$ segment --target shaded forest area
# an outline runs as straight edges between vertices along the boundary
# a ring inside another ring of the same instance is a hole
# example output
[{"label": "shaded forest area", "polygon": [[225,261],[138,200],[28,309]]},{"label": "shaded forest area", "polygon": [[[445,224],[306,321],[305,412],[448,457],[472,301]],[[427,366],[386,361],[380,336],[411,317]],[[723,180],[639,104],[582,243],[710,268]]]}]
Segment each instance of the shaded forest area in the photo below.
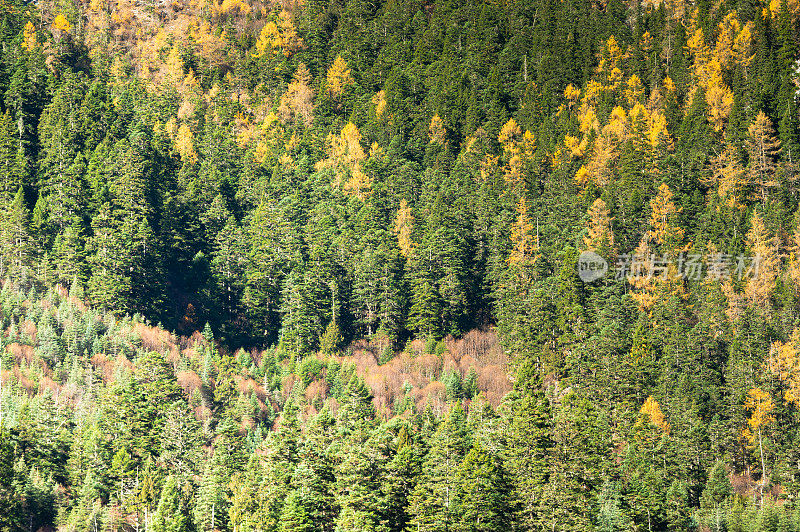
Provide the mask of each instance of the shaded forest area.
[{"label": "shaded forest area", "polygon": [[[0,2],[0,414],[0,530],[291,531],[695,530],[800,531],[800,272],[799,155],[800,3],[796,0],[698,2],[596,0],[448,1],[49,0],[33,3]],[[578,277],[579,253],[591,250],[613,266],[610,274],[590,284]],[[662,276],[617,276],[628,259],[652,263],[653,256],[667,264]],[[756,276],[731,276],[740,257],[760,264]],[[698,257],[703,275],[686,275],[686,257]]]}]

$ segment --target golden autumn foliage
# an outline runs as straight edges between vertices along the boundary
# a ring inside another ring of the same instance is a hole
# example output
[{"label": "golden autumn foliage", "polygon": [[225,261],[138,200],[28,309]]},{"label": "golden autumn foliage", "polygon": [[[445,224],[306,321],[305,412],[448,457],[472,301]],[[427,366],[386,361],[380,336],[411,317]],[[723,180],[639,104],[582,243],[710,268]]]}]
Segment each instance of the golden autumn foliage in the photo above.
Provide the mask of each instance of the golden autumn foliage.
[{"label": "golden autumn foliage", "polygon": [[747,184],[745,176],[745,170],[741,163],[741,160],[737,149],[729,143],[725,147],[724,151],[718,156],[712,159],[713,176],[711,182],[716,185],[716,193],[722,201],[724,205],[733,210],[741,210],[745,208],[744,201],[744,190]]},{"label": "golden autumn foliage", "polygon": [[640,413],[647,417],[650,423],[662,430],[665,434],[669,434],[670,430],[670,425],[666,420],[660,408],[659,404],[652,396],[648,396],[645,402],[640,409]]},{"label": "golden autumn foliage", "polygon": [[516,145],[523,132],[515,120],[512,118],[506,122],[499,133],[498,140],[505,151],[512,151]]},{"label": "golden autumn foliage", "polygon": [[356,163],[351,171],[350,177],[344,185],[343,190],[345,194],[356,196],[361,200],[364,201],[371,191],[372,183],[371,177],[364,172],[360,163]]},{"label": "golden autumn foliage", "polygon": [[213,15],[218,16],[233,13],[237,13],[245,16],[251,12],[251,7],[245,0],[222,0],[220,3],[212,2],[211,6]]},{"label": "golden autumn foliage", "polygon": [[787,268],[789,276],[794,284],[796,290],[800,292],[800,225],[796,225],[789,248],[789,254]]},{"label": "golden autumn foliage", "polygon": [[435,144],[442,146],[444,146],[446,138],[447,132],[442,119],[437,113],[431,119],[429,126],[429,142]]},{"label": "golden autumn foliage", "polygon": [[570,84],[565,88],[564,97],[568,100],[570,108],[576,104],[580,95],[581,91],[577,88]]},{"label": "golden autumn foliage", "polygon": [[[769,16],[774,19],[778,17],[782,13],[784,4],[783,3],[784,0],[769,0],[768,7],[764,9],[765,16]],[[789,17],[794,21],[797,21],[800,16],[800,0],[785,0],[786,2],[785,6],[788,10]]]},{"label": "golden autumn foliage", "polygon": [[175,139],[175,149],[180,155],[182,160],[194,163],[197,159],[197,155],[194,146],[194,136],[190,128],[185,124],[181,124],[177,131]]},{"label": "golden autumn foliage", "polygon": [[731,90],[722,80],[721,74],[715,68],[713,74],[709,80],[705,95],[709,111],[709,120],[718,132],[722,130],[728,118],[733,107],[733,94]]},{"label": "golden autumn foliage", "polygon": [[747,244],[754,257],[754,265],[752,273],[746,284],[744,294],[747,300],[754,309],[761,312],[767,312],[770,307],[770,300],[775,288],[775,283],[781,268],[781,258],[779,252],[779,245],[777,237],[769,233],[759,213],[754,213],[751,219],[751,228],[746,237]]},{"label": "golden autumn foliage", "polygon": [[743,434],[752,445],[757,436],[762,432],[763,428],[770,424],[775,422],[774,411],[774,404],[769,394],[763,391],[759,388],[754,388],[749,391],[744,404],[744,409],[751,413],[747,421],[747,428],[744,429]]},{"label": "golden autumn foliage", "polygon": [[673,194],[667,185],[663,183],[659,186],[656,196],[650,202],[651,209],[650,224],[651,229],[650,234],[653,239],[660,245],[666,244],[672,250],[678,245],[683,237],[683,229],[677,225],[676,220],[677,215],[680,211],[675,205],[673,201]]},{"label": "golden autumn foliage", "polygon": [[402,199],[394,222],[394,231],[398,240],[398,246],[402,255],[407,258],[411,255],[415,246],[412,240],[412,235],[414,224],[414,219],[411,207],[405,199]]},{"label": "golden autumn foliage", "polygon": [[23,41],[22,46],[28,51],[32,51],[37,48],[39,44],[37,39],[36,30],[32,22],[28,21],[25,26],[23,32]]},{"label": "golden autumn foliage", "polygon": [[53,21],[51,25],[52,30],[56,32],[61,32],[66,33],[70,31],[71,25],[63,14],[58,14]]},{"label": "golden autumn foliage", "polygon": [[[572,157],[588,156],[587,162],[579,168],[575,176],[576,181],[583,187],[591,183],[604,186],[610,182],[615,171],[621,148],[631,139],[636,149],[648,154],[648,172],[655,174],[657,157],[673,149],[673,141],[667,127],[667,122],[664,113],[657,109],[650,110],[639,101],[637,95],[631,93],[631,107],[629,111],[619,105],[613,108],[605,125],[601,127],[593,106],[589,104],[589,100],[585,97],[577,114],[580,130],[583,136],[580,140],[570,135],[565,136],[564,143]],[[632,76],[632,83],[626,83],[626,88],[637,87],[640,83],[639,79]],[[589,147],[589,135],[593,132],[597,133],[593,144]]]},{"label": "golden autumn foliage", "polygon": [[570,135],[565,135],[564,143],[569,152],[572,157],[582,157],[585,153],[587,147],[588,141],[587,137],[585,136],[581,139],[579,139]]},{"label": "golden autumn foliage", "polygon": [[516,265],[527,264],[535,261],[539,248],[533,225],[528,212],[527,201],[524,194],[522,194],[517,204],[517,218],[511,229],[511,238],[512,248],[507,261],[511,265]]},{"label": "golden autumn foliage", "polygon": [[327,71],[327,92],[331,97],[336,98],[342,95],[346,87],[352,84],[354,81],[347,63],[339,54]]},{"label": "golden autumn foliage", "polygon": [[316,164],[317,170],[329,168],[335,169],[335,178],[332,184],[334,188],[345,187],[346,192],[355,194],[362,198],[371,185],[369,177],[362,171],[361,164],[365,159],[366,155],[361,144],[361,134],[357,127],[351,122],[344,127],[339,135],[329,135],[328,140],[327,157]]},{"label": "golden autumn foliage", "polygon": [[633,106],[643,98],[645,90],[640,78],[635,74],[633,74],[626,83],[625,90],[625,98],[629,106]]},{"label": "golden autumn foliage", "polygon": [[614,234],[612,226],[612,220],[609,209],[606,204],[602,199],[598,198],[593,203],[587,213],[589,217],[588,230],[588,234],[583,239],[586,249],[590,251],[601,252],[608,252],[613,250],[614,246]]},{"label": "golden autumn foliage", "polygon": [[628,280],[629,284],[635,289],[631,295],[641,311],[649,314],[656,302],[666,300],[672,297],[685,299],[687,296],[683,281],[673,261],[664,261],[663,256],[655,254],[650,244],[650,236],[647,232],[631,256],[630,269]]},{"label": "golden autumn foliage", "polygon": [[616,89],[622,78],[622,73],[619,67],[625,57],[624,53],[618,42],[612,34],[606,41],[604,48],[600,55],[600,59],[595,72],[603,75],[601,79],[605,82],[606,88],[610,90]]},{"label": "golden autumn foliage", "polygon": [[697,27],[695,22],[691,23],[692,35],[686,44],[694,58],[693,70],[698,86],[704,90],[710,122],[718,133],[722,131],[733,107],[733,92],[723,80],[723,69],[731,69],[738,66],[746,69],[752,58],[749,54],[752,43],[752,23],[742,26],[739,22],[735,11],[731,11],[718,26],[719,37],[714,49],[707,45],[702,29]]},{"label": "golden autumn foliage", "polygon": [[[650,202],[651,209],[650,228],[645,234],[631,257],[630,274],[628,281],[636,290],[631,294],[643,312],[649,312],[657,301],[662,301],[674,296],[685,300],[687,296],[683,280],[674,260],[667,260],[680,251],[685,251],[686,247],[679,247],[683,236],[683,231],[676,223],[675,218],[680,211],[675,206],[672,200],[672,193],[665,183],[659,187],[657,195]],[[662,248],[660,253],[654,253],[653,244],[658,244]]]},{"label": "golden autumn foliage", "polygon": [[293,117],[297,117],[301,119],[306,127],[310,126],[313,121],[314,93],[310,86],[311,80],[311,76],[305,64],[300,63],[294,75],[292,82],[289,83],[287,90],[281,97],[278,111],[282,121],[287,122]]},{"label": "golden autumn foliage", "polygon": [[510,159],[508,163],[504,168],[504,177],[505,181],[509,186],[511,190],[524,190],[524,168],[523,161],[520,155],[513,155]]},{"label": "golden autumn foliage", "polygon": [[181,56],[181,51],[177,45],[172,48],[167,58],[165,63],[167,79],[170,83],[176,86],[180,85],[184,78],[185,77],[183,60]]},{"label": "golden autumn foliage", "polygon": [[372,101],[373,105],[375,105],[375,112],[378,119],[382,118],[386,112],[387,105],[386,94],[384,90],[381,90],[373,96]]},{"label": "golden autumn foliage", "polygon": [[777,341],[772,344],[770,351],[770,356],[768,362],[771,373],[776,376],[785,384],[786,388],[784,395],[786,401],[795,405],[796,408],[800,408],[800,327],[794,329],[791,336],[788,341],[784,343]]},{"label": "golden autumn foliage", "polygon": [[305,49],[305,45],[302,39],[297,33],[290,13],[284,9],[278,14],[277,21],[269,21],[262,29],[256,43],[256,50],[253,54],[254,57],[261,57],[271,52],[275,55],[282,54],[286,57],[290,57],[299,51]]},{"label": "golden autumn foliage", "polygon": [[329,159],[333,159],[344,166],[351,167],[365,158],[365,154],[361,145],[361,134],[357,127],[350,121],[342,130],[339,136],[332,136],[329,140]]},{"label": "golden autumn foliage", "polygon": [[780,141],[776,138],[772,123],[763,111],[759,111],[753,123],[748,128],[748,135],[747,148],[749,156],[748,175],[752,183],[758,187],[762,201],[766,201],[769,190],[778,187],[779,183],[775,175],[776,166],[775,159],[781,150]]}]

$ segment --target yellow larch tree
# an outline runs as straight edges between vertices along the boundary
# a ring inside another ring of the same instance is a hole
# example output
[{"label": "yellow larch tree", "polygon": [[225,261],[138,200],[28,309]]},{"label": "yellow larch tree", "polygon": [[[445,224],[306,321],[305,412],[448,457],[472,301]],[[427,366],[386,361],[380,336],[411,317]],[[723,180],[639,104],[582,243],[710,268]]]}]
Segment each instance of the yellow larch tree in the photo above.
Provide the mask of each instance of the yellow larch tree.
[{"label": "yellow larch tree", "polygon": [[447,133],[443,119],[436,113],[431,119],[429,126],[429,142],[433,144],[437,144],[444,147]]},{"label": "yellow larch tree", "polygon": [[[687,41],[687,45],[694,58],[693,72],[698,84],[705,92],[705,97],[708,108],[709,121],[717,132],[721,132],[726,124],[733,106],[733,94],[730,88],[724,83],[722,75],[723,64],[738,59],[732,44],[737,41],[740,49],[745,46],[743,30],[739,30],[737,37],[741,37],[738,41],[731,36],[732,42],[728,43],[724,42],[716,49],[712,50],[706,43],[702,29],[696,27],[694,20],[690,28],[694,30],[691,38]],[[727,34],[739,29],[739,22],[734,18],[729,18],[721,24],[721,32]]]},{"label": "yellow larch tree", "polygon": [[582,157],[585,153],[588,143],[587,137],[584,135],[582,139],[566,134],[564,140],[565,147],[569,150],[570,156],[575,157]]},{"label": "yellow larch tree", "polygon": [[735,10],[729,12],[719,24],[717,38],[715,45],[714,55],[720,63],[723,68],[729,68],[735,60],[735,54],[734,45],[736,38],[742,29]]},{"label": "yellow larch tree", "polygon": [[769,393],[763,391],[759,388],[754,388],[749,391],[745,400],[744,409],[751,413],[747,421],[747,426],[743,431],[743,435],[752,446],[758,441],[761,464],[762,478],[759,486],[763,504],[763,490],[767,482],[767,475],[765,467],[765,462],[763,446],[763,430],[769,425],[775,422],[774,411],[774,405]]},{"label": "yellow larch tree", "polygon": [[246,1],[242,0],[222,0],[220,3],[212,2],[212,15],[223,15],[231,13],[237,13],[240,15],[246,15],[250,13],[252,9]]},{"label": "yellow larch tree", "polygon": [[387,105],[386,94],[384,90],[381,90],[373,96],[372,101],[373,105],[375,105],[375,114],[378,119],[382,118],[386,111]]},{"label": "yellow larch tree", "polygon": [[800,292],[800,223],[798,223],[798,215],[796,212],[795,217],[795,228],[792,237],[792,241],[789,247],[789,253],[787,269],[789,276],[793,282],[796,290]]},{"label": "yellow larch tree", "polygon": [[[687,295],[681,274],[678,270],[675,262],[668,259],[679,252],[685,251],[688,247],[679,247],[683,236],[683,230],[674,222],[679,210],[672,201],[672,193],[665,183],[659,187],[657,195],[650,202],[651,209],[650,228],[645,234],[631,257],[630,276],[628,281],[636,290],[632,294],[641,311],[649,313],[656,301],[662,301],[670,297],[676,296],[685,299]],[[656,254],[653,248],[655,244],[661,247],[661,252]]]},{"label": "yellow larch tree", "polygon": [[414,219],[411,207],[405,199],[402,199],[394,223],[394,231],[398,241],[398,246],[402,255],[407,258],[411,255],[415,246],[412,240],[412,235],[414,224]]},{"label": "yellow larch tree", "polygon": [[635,290],[630,293],[641,311],[650,315],[654,305],[658,301],[664,301],[672,297],[677,297],[685,300],[687,296],[683,281],[674,262],[668,262],[664,263],[663,256],[654,254],[649,233],[647,232],[631,256],[630,268],[628,282]]},{"label": "yellow larch tree", "polygon": [[597,198],[587,212],[589,218],[588,227],[588,234],[583,239],[585,245],[587,250],[597,252],[605,256],[613,253],[614,247],[614,235],[610,213],[606,204],[602,199]]},{"label": "yellow larch tree", "polygon": [[526,265],[535,262],[539,247],[533,224],[528,213],[527,201],[523,190],[517,205],[517,217],[511,229],[511,238],[512,248],[507,261],[509,265]]},{"label": "yellow larch tree", "polygon": [[352,169],[349,177],[343,188],[344,193],[348,195],[353,195],[364,201],[371,191],[372,181],[371,177],[363,171],[361,163],[356,163]]},{"label": "yellow larch tree", "polygon": [[[769,16],[774,19],[780,15],[783,9],[783,0],[769,0],[767,8],[764,8],[763,13],[765,17]],[[791,19],[796,22],[800,16],[800,0],[786,0],[786,5]]]},{"label": "yellow larch tree", "polygon": [[51,29],[55,32],[62,33],[67,33],[71,30],[71,25],[64,15],[59,13],[54,19],[51,25]]},{"label": "yellow larch tree", "polygon": [[631,255],[630,270],[628,273],[628,283],[635,289],[630,295],[634,298],[641,312],[648,312],[652,309],[657,297],[658,285],[661,280],[650,271],[650,260],[653,255],[653,251],[650,245],[648,234],[646,232],[644,237]]},{"label": "yellow larch tree", "polygon": [[515,120],[511,117],[504,125],[499,133],[498,140],[505,150],[510,152],[515,150],[518,142],[522,134],[522,130]]},{"label": "yellow larch tree", "polygon": [[260,33],[256,43],[256,51],[253,53],[254,57],[261,57],[270,52],[270,51],[276,55],[282,54],[286,57],[290,57],[299,51],[305,49],[305,45],[301,37],[298,36],[292,20],[292,16],[288,11],[284,9],[278,15],[277,21],[271,21],[267,22]]},{"label": "yellow larch tree", "polygon": [[778,240],[776,236],[770,234],[765,225],[761,216],[756,211],[751,218],[751,228],[747,234],[746,240],[749,248],[753,255],[753,267],[745,288],[744,294],[751,307],[760,312],[768,313],[770,308],[770,299],[774,291],[776,280],[780,272],[781,264]]},{"label": "yellow larch tree", "polygon": [[794,404],[796,408],[800,408],[800,326],[794,329],[788,341],[784,343],[777,341],[772,344],[768,361],[769,368],[773,375],[777,376],[786,386],[786,390],[784,394],[785,400],[789,403]]},{"label": "yellow larch tree", "polygon": [[535,136],[528,131],[523,132],[515,119],[511,118],[504,124],[498,136],[498,140],[504,150],[504,157],[507,162],[503,169],[505,179],[512,189],[520,193],[524,188],[525,173],[527,164],[532,160],[536,147]]},{"label": "yellow larch tree", "polygon": [[344,179],[357,170],[361,171],[360,166],[366,157],[364,150],[361,144],[361,134],[357,127],[351,122],[344,127],[339,135],[330,134],[327,141],[327,157],[316,164],[316,169],[321,170],[327,168],[335,169],[335,179],[332,186],[339,188],[345,183]]},{"label": "yellow larch tree", "polygon": [[709,113],[709,120],[714,127],[716,131],[720,132],[724,127],[733,107],[734,99],[732,91],[723,81],[721,73],[716,60],[712,60],[709,67],[711,74],[707,83],[705,95]]},{"label": "yellow larch tree", "polygon": [[194,145],[194,137],[190,128],[185,124],[181,124],[177,131],[175,138],[175,150],[180,154],[182,161],[187,161],[192,163],[196,162],[197,156]]},{"label": "yellow larch tree", "polygon": [[281,119],[284,123],[288,121],[293,117],[298,117],[302,119],[303,123],[306,127],[310,126],[313,120],[313,101],[314,93],[311,87],[311,75],[304,63],[300,63],[294,75],[292,82],[289,83],[287,90],[281,97],[278,111]]},{"label": "yellow larch tree", "polygon": [[732,210],[739,211],[744,209],[744,190],[747,184],[745,173],[738,150],[732,144],[727,143],[724,150],[719,156],[712,158],[712,167],[713,171],[711,183],[716,185],[716,193],[725,206]]},{"label": "yellow larch tree", "polygon": [[343,93],[346,87],[350,85],[354,82],[350,69],[346,61],[339,54],[328,69],[326,78],[327,84],[327,93],[333,98],[339,98]]},{"label": "yellow larch tree", "polygon": [[37,39],[35,26],[33,25],[31,21],[28,21],[25,26],[23,32],[23,41],[22,45],[25,50],[31,51],[39,47],[39,43]]},{"label": "yellow larch tree", "polygon": [[635,74],[633,74],[626,83],[625,92],[625,98],[629,106],[632,107],[638,102],[640,102],[645,92],[645,90],[640,78]]},{"label": "yellow larch tree", "polygon": [[581,93],[580,89],[575,87],[570,83],[565,89],[564,93],[564,97],[567,99],[570,109],[576,104]]},{"label": "yellow larch tree", "polygon": [[675,205],[673,201],[673,194],[668,186],[663,182],[659,187],[656,195],[650,202],[651,210],[650,223],[651,229],[650,234],[656,243],[663,246],[670,251],[675,250],[682,240],[684,232],[676,223],[676,218],[680,210]]},{"label": "yellow larch tree", "polygon": [[[581,122],[581,129],[585,136],[592,130],[599,131],[593,146],[592,155],[588,162],[579,169],[575,178],[582,187],[591,182],[604,186],[609,183],[614,162],[619,156],[618,147],[628,139],[630,134],[630,124],[625,110],[618,105],[611,112],[608,123],[600,129],[599,126],[593,125],[598,121],[592,108],[587,109],[582,119],[579,112],[579,118]],[[576,153],[581,153],[581,142],[576,148]]]},{"label": "yellow larch tree", "polygon": [[224,31],[221,35],[217,35],[210,23],[206,20],[193,20],[188,27],[188,33],[192,42],[191,47],[212,65],[220,65],[225,59],[224,49],[228,46]]},{"label": "yellow larch tree", "polygon": [[669,434],[670,430],[670,425],[666,420],[660,408],[659,404],[652,396],[648,396],[641,408],[640,413],[648,418],[649,422],[662,430],[665,434]]},{"label": "yellow larch tree", "polygon": [[613,35],[606,40],[604,48],[600,54],[599,64],[596,68],[596,73],[601,75],[600,82],[604,82],[604,89],[609,91],[614,90],[618,87],[622,79],[622,73],[619,67],[626,55]]},{"label": "yellow larch tree", "polygon": [[719,62],[722,69],[732,69],[737,66],[743,68],[745,72],[753,58],[751,54],[753,24],[752,20],[742,26],[737,17],[737,13],[734,9],[728,13],[718,26],[717,39],[712,56]]},{"label": "yellow larch tree", "polygon": [[747,150],[749,155],[748,175],[752,183],[758,187],[762,201],[766,202],[768,191],[779,186],[775,173],[776,168],[775,159],[781,150],[780,141],[776,138],[772,123],[763,111],[759,111],[753,123],[748,128]]},{"label": "yellow larch tree", "polygon": [[170,52],[164,64],[166,76],[166,80],[174,86],[178,88],[185,78],[183,58],[181,56],[181,52],[177,43]]}]

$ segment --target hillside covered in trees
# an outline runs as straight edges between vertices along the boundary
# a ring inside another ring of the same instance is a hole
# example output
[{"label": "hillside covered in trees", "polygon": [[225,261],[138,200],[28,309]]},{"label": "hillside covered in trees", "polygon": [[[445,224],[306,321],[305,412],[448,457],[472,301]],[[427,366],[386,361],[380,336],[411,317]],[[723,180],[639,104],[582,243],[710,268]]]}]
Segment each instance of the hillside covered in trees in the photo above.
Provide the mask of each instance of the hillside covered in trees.
[{"label": "hillside covered in trees", "polygon": [[[800,531],[800,2],[796,0],[557,0],[171,0],[0,0],[0,531],[248,532],[606,530]],[[606,275],[590,280],[581,269],[586,253],[610,266]]]}]

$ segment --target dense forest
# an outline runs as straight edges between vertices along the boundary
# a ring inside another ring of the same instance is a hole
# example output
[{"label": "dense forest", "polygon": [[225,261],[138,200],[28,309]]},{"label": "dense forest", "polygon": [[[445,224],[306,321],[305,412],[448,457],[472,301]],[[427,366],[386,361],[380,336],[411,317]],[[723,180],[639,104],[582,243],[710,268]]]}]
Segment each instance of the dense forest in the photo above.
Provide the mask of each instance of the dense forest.
[{"label": "dense forest", "polygon": [[[800,2],[796,0],[282,0],[0,0],[0,531],[230,532],[690,530],[800,532]],[[597,280],[581,275],[587,253],[610,268]]]}]

